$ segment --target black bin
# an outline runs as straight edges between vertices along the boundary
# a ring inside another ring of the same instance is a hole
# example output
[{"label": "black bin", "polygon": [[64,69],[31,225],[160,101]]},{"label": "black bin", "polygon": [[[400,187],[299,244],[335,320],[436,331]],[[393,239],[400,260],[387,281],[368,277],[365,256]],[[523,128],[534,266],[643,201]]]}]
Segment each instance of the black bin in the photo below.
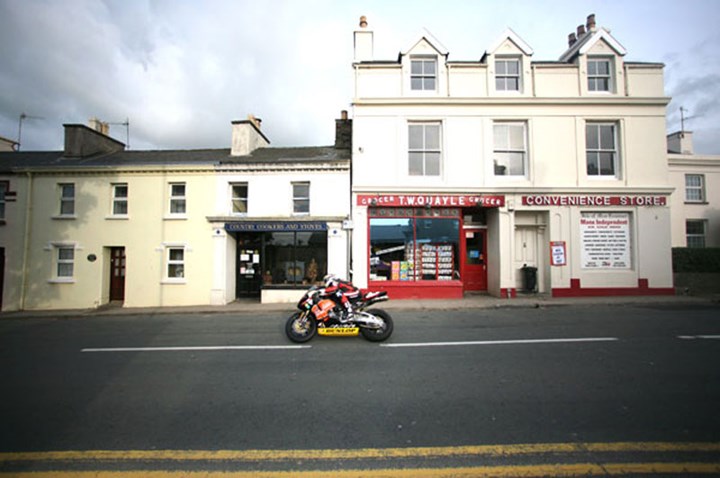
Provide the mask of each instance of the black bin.
[{"label": "black bin", "polygon": [[524,265],[521,269],[523,271],[524,283],[524,288],[526,292],[535,292],[537,284],[537,267]]}]

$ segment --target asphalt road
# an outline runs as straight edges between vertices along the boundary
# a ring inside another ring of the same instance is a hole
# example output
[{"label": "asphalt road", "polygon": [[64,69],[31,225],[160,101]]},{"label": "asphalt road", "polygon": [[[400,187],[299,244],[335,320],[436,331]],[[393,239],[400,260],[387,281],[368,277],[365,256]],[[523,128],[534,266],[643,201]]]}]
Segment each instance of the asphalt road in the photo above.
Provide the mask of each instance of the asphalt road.
[{"label": "asphalt road", "polygon": [[[278,313],[257,315],[138,316],[19,319],[0,320],[0,357],[2,380],[0,399],[0,471],[24,469],[45,470],[45,465],[30,467],[21,452],[80,452],[113,451],[202,450],[269,450],[286,455],[269,460],[274,464],[289,462],[292,469],[318,468],[292,455],[292,450],[457,450],[462,446],[468,454],[453,453],[429,464],[445,466],[506,463],[514,447],[532,444],[549,448],[532,463],[552,463],[558,444],[639,443],[673,444],[677,453],[662,454],[661,461],[689,460],[677,444],[698,443],[711,445],[692,451],[691,459],[717,465],[720,454],[720,308],[711,306],[633,306],[443,311],[393,311],[396,331],[387,343],[373,344],[360,338],[317,337],[302,348],[288,341],[283,334],[284,317]],[[475,447],[504,446],[505,458],[474,457]],[[355,455],[333,458],[330,466],[341,467],[349,460],[365,460]],[[208,454],[193,462],[226,470]],[[427,457],[419,453],[409,465],[427,464]]]}]

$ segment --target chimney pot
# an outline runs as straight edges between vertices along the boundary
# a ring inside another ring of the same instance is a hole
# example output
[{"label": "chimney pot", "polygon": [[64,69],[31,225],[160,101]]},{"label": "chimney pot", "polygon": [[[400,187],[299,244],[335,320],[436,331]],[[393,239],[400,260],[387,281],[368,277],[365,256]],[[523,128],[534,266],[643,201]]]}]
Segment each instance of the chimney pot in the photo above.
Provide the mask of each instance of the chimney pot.
[{"label": "chimney pot", "polygon": [[573,32],[568,35],[568,46],[570,47],[576,43],[577,39],[575,33]]},{"label": "chimney pot", "polygon": [[587,30],[590,31],[594,31],[596,27],[596,25],[595,14],[589,14],[587,18]]},{"label": "chimney pot", "polygon": [[359,26],[362,28],[366,28],[368,25],[366,16],[361,16],[360,19]]},{"label": "chimney pot", "polygon": [[578,25],[577,30],[577,34],[578,38],[586,33],[585,26],[583,25]]},{"label": "chimney pot", "polygon": [[343,120],[347,120],[348,118],[348,114],[347,110],[342,110],[341,113],[341,119]]}]

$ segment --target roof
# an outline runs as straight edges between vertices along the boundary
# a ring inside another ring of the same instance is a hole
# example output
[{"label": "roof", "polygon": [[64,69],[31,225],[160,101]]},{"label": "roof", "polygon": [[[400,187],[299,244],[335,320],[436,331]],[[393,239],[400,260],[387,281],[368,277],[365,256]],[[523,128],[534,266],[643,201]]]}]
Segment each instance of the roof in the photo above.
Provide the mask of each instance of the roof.
[{"label": "roof", "polygon": [[327,146],[318,147],[261,148],[246,156],[231,157],[229,148],[220,149],[124,151],[87,157],[64,157],[62,151],[18,152],[0,152],[0,173],[9,173],[20,170],[37,170],[94,169],[106,167],[179,166],[215,166],[237,164],[283,164],[287,165],[292,163],[313,164],[328,162],[341,162],[350,160],[350,151]]},{"label": "roof", "polygon": [[627,53],[626,49],[616,40],[612,36],[608,30],[604,28],[599,28],[599,29],[587,31],[585,34],[581,35],[573,45],[561,55],[560,60],[561,61],[569,62],[579,55],[587,53],[596,43],[602,39],[612,48],[613,48],[618,55],[623,56]]}]

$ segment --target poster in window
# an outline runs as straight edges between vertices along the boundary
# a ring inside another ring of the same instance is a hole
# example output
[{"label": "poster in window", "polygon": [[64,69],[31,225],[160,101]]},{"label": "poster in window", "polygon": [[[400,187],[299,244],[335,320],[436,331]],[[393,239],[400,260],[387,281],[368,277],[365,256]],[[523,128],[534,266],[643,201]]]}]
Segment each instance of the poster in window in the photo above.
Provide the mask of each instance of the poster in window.
[{"label": "poster in window", "polygon": [[605,213],[593,212],[591,213],[582,213],[580,221],[580,231],[582,251],[582,267],[588,269],[631,269],[631,261],[630,213]]},{"label": "poster in window", "polygon": [[563,266],[567,265],[566,249],[566,245],[565,241],[553,241],[550,243],[551,261],[551,266]]}]

